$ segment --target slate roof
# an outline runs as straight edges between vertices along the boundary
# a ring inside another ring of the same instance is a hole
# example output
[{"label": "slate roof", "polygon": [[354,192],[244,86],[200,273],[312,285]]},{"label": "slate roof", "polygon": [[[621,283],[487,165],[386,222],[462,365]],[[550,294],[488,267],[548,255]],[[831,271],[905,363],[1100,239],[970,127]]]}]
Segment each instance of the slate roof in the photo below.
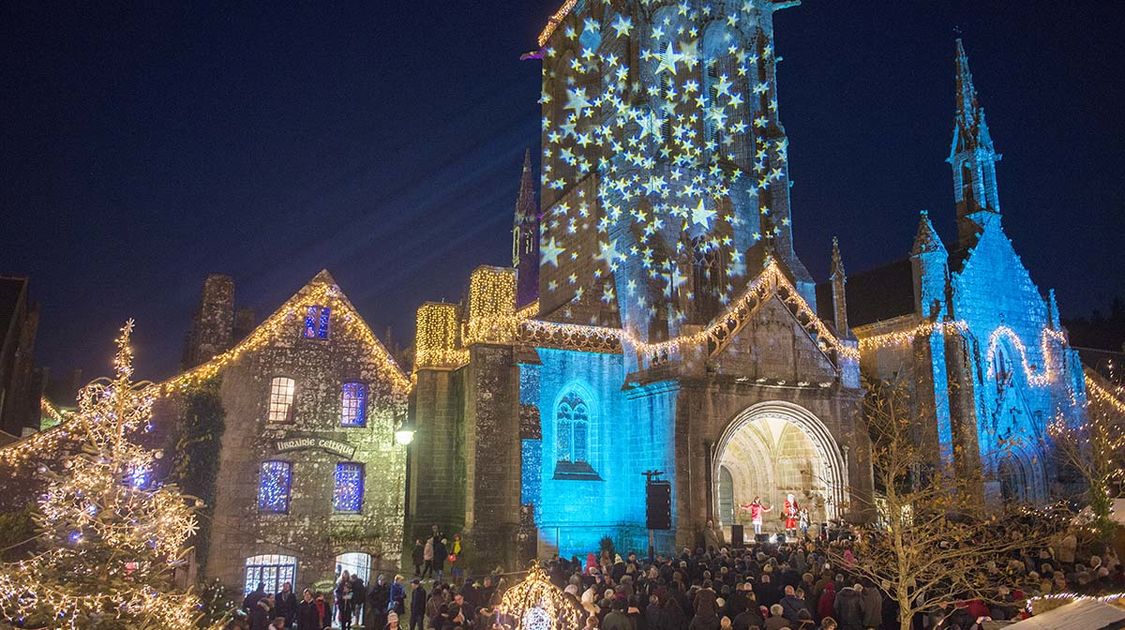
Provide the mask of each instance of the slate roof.
[{"label": "slate roof", "polygon": [[[846,292],[848,323],[850,328],[913,313],[915,312],[915,302],[912,265],[909,258],[904,258],[885,265],[847,277]],[[829,321],[833,320],[833,310],[831,282],[827,281],[818,284],[816,288],[818,316]]]}]

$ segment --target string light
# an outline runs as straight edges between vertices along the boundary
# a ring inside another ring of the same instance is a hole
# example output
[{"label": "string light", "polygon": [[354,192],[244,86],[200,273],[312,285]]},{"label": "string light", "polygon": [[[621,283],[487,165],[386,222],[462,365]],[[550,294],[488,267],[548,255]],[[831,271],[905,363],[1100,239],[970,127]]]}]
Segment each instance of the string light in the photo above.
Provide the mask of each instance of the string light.
[{"label": "string light", "polygon": [[452,304],[438,303],[426,303],[417,311],[416,322],[415,355],[415,371],[420,368],[455,368],[468,363],[468,351],[457,347],[458,315],[456,306]]},{"label": "string light", "polygon": [[469,314],[465,339],[465,345],[470,346],[476,343],[510,343],[514,337],[519,320],[516,313],[516,270],[512,268],[479,267],[470,275],[469,304]]},{"label": "string light", "polygon": [[[1104,603],[1120,605],[1125,604],[1125,593],[1117,593],[1100,596],[1093,596],[1069,592],[1065,593],[1054,593],[1037,596],[1027,599],[1025,607],[1026,612],[1032,615],[1035,615],[1034,606],[1037,602],[1054,602],[1060,600],[1069,600],[1065,603],[1071,603],[1077,601],[1096,601]],[[1059,604],[1048,609],[1049,610],[1064,604]]]},{"label": "string light", "polygon": [[1028,358],[1028,352],[1022,341],[1012,329],[1005,325],[1000,325],[990,333],[986,362],[988,366],[988,377],[995,377],[995,366],[994,357],[1000,339],[1007,339],[1012,345],[1020,356],[1021,363],[1028,383],[1035,386],[1045,386],[1053,380],[1054,371],[1052,367],[1054,361],[1050,360],[1051,350],[1050,340],[1053,339],[1065,345],[1066,338],[1064,333],[1045,327],[1041,332],[1040,337],[1041,351],[1046,364],[1044,372],[1040,375],[1036,373]]},{"label": "string light", "polygon": [[[281,339],[302,337],[310,307],[315,306],[331,311],[334,327],[333,335],[344,334],[362,341],[382,372],[391,382],[395,392],[405,397],[412,389],[412,381],[403,371],[336,285],[318,277],[285,303],[247,337],[232,348],[203,364],[158,385],[161,395],[187,390],[211,379],[247,354],[261,349]],[[319,334],[320,322],[315,333]]]},{"label": "string light", "polygon": [[83,446],[81,455],[64,459],[65,472],[42,470],[48,485],[38,504],[40,534],[49,550],[17,562],[0,565],[0,618],[23,626],[49,623],[53,627],[80,628],[115,619],[130,627],[180,627],[196,618],[199,602],[194,594],[166,591],[171,572],[182,563],[187,541],[197,531],[192,498],[180,494],[174,486],[136,484],[136,471],[150,471],[157,454],[130,440],[151,418],[155,390],[149,383],[133,383],[133,357],[129,342],[133,326],[130,320],[118,336],[113,378],[96,380],[79,392],[78,411],[68,425]]},{"label": "string light", "polygon": [[860,352],[874,351],[891,346],[906,343],[910,343],[920,336],[928,336],[938,331],[944,335],[956,333],[965,333],[968,329],[968,323],[957,319],[957,321],[947,321],[925,322],[909,330],[900,331],[865,337],[858,333]]},{"label": "string light", "polygon": [[572,10],[577,3],[577,0],[567,0],[550,18],[547,25],[538,37],[538,45],[541,47],[545,46],[553,33]]},{"label": "string light", "polygon": [[1110,405],[1118,413],[1125,414],[1125,402],[1122,402],[1123,398],[1120,386],[1117,394],[1106,389],[1088,375],[1085,375],[1085,382],[1088,395],[1092,393],[1092,398]]},{"label": "string light", "polygon": [[564,592],[550,582],[546,573],[537,564],[533,564],[524,580],[504,593],[502,600],[502,608],[518,622],[515,630],[548,630],[555,627],[567,630],[582,628],[586,613],[576,603],[565,596]]}]

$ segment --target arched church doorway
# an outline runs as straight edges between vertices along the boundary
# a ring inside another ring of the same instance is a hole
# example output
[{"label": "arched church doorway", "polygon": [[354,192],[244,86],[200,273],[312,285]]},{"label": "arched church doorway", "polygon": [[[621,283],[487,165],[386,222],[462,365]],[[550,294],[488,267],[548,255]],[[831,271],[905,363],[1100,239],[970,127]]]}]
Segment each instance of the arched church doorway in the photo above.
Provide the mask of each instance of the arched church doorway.
[{"label": "arched church doorway", "polygon": [[782,513],[786,495],[793,494],[801,507],[808,510],[811,523],[820,523],[842,517],[847,481],[844,459],[835,440],[823,422],[803,407],[787,402],[771,401],[757,404],[741,412],[730,424],[717,442],[714,453],[714,513],[727,532],[733,523],[742,523],[750,530],[750,514],[738,508],[759,496],[764,506],[773,508],[763,517],[763,532],[775,533],[783,530]]}]

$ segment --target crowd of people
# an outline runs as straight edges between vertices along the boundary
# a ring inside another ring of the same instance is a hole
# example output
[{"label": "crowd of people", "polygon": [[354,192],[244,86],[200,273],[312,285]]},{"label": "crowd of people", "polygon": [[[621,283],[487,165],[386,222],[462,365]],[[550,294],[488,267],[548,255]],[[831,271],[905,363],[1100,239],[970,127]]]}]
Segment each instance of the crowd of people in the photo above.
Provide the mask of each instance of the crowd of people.
[{"label": "crowd of people", "polygon": [[[633,553],[623,557],[607,549],[584,558],[555,558],[543,564],[547,575],[586,623],[582,630],[887,630],[899,627],[897,603],[886,595],[887,584],[874,584],[848,569],[858,562],[845,535],[832,540],[804,536],[798,541],[753,544],[740,548],[725,547],[714,529],[704,532],[703,546],[650,560]],[[298,598],[288,583],[276,595],[257,590],[245,599],[250,630],[321,629],[334,625],[345,629],[510,630],[518,624],[501,605],[502,592],[518,579],[495,572],[475,580],[459,571],[448,582],[444,581],[444,563],[451,560],[455,568],[462,548],[458,537],[454,545],[436,533],[425,542],[419,540],[413,557],[415,574],[409,584],[401,574],[388,581],[380,574],[370,586],[344,572],[330,594],[304,590]],[[978,630],[983,620],[1011,620],[1021,616],[1027,596],[1052,592],[1120,590],[1125,584],[1123,569],[1113,552],[1078,559],[1069,536],[1056,550],[1045,549],[1036,556],[1013,559],[1011,566],[1022,573],[1011,584],[997,583],[988,600],[966,598],[914,617],[916,630]],[[836,567],[827,551],[835,545],[833,556],[845,560]],[[1016,582],[1039,587],[1018,587]]]}]

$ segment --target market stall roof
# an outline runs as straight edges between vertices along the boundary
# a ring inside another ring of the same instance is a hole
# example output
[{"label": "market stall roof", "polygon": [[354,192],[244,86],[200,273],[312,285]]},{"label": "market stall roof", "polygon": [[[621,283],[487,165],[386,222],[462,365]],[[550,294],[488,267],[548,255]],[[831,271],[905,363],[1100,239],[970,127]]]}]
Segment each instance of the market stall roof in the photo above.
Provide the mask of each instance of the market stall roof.
[{"label": "market stall roof", "polygon": [[1113,630],[1125,628],[1125,609],[1092,599],[1083,599],[1059,607],[1017,623],[1005,627],[1005,630],[1056,630],[1064,628],[1068,630]]}]

